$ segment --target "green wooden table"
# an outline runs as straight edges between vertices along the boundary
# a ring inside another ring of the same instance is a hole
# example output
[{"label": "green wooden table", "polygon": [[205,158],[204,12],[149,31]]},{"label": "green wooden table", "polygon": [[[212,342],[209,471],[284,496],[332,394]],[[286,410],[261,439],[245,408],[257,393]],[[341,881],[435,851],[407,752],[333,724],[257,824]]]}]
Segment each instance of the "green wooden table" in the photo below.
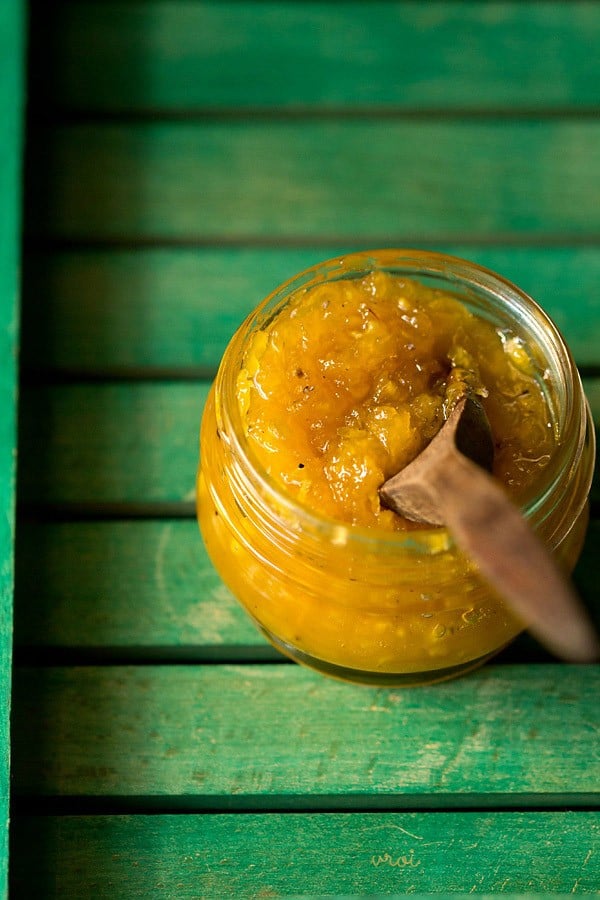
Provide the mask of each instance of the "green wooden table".
[{"label": "green wooden table", "polygon": [[0,2],[0,411],[0,727],[0,896],[5,897],[7,889],[9,839],[8,835],[10,743],[9,729],[11,700],[14,561],[17,380],[17,352],[21,189],[24,79],[24,22],[22,5],[17,2]]},{"label": "green wooden table", "polygon": [[[31,2],[25,196],[12,744],[11,893],[16,897],[262,897],[430,894],[598,894],[600,888],[600,667],[559,664],[525,635],[491,665],[462,680],[425,689],[383,690],[335,683],[285,661],[256,632],[210,567],[194,519],[193,495],[201,408],[224,346],[241,318],[276,284],[313,262],[359,247],[416,246],[454,252],[497,270],[527,289],[557,319],[583,372],[596,420],[600,422],[600,6],[594,2],[374,2],[135,0],[40,3]],[[22,3],[1,3],[0,332],[3,350],[0,386],[5,409],[14,410],[14,306],[16,272]],[[0,642],[1,740],[7,749],[10,618],[13,417],[6,415],[0,429],[3,501]],[[600,485],[592,494],[592,523],[576,580],[595,618],[599,620]],[[7,801],[5,767],[0,773],[0,803]]]}]

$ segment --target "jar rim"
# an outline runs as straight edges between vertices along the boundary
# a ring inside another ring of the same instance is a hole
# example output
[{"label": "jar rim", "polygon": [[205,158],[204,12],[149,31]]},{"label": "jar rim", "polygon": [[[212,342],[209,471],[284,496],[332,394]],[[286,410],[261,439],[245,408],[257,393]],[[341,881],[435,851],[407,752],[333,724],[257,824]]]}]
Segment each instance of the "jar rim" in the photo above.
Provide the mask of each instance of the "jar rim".
[{"label": "jar rim", "polygon": [[[363,277],[376,270],[389,271],[406,277],[444,279],[446,291],[453,285],[476,291],[489,299],[494,298],[510,316],[515,325],[543,340],[544,362],[560,380],[561,395],[559,409],[551,409],[559,435],[557,448],[541,479],[538,492],[522,506],[522,514],[529,520],[544,519],[552,500],[564,479],[564,464],[558,451],[567,448],[574,460],[579,460],[586,437],[587,407],[579,374],[570,351],[554,321],[533,298],[506,278],[483,266],[456,256],[430,250],[386,248],[345,254],[316,264],[289,278],[269,293],[238,328],[224,354],[216,379],[216,410],[219,427],[240,464],[238,475],[244,483],[245,491],[254,490],[260,497],[264,512],[275,507],[288,521],[299,522],[304,532],[340,545],[355,544],[380,551],[386,549],[428,554],[447,551],[454,546],[454,540],[446,527],[425,526],[407,531],[387,531],[334,519],[316,511],[290,494],[262,465],[245,434],[236,389],[237,374],[252,334],[269,323],[292,297],[328,280],[344,280],[350,277]],[[235,404],[225,402],[226,397],[236,397]]]}]

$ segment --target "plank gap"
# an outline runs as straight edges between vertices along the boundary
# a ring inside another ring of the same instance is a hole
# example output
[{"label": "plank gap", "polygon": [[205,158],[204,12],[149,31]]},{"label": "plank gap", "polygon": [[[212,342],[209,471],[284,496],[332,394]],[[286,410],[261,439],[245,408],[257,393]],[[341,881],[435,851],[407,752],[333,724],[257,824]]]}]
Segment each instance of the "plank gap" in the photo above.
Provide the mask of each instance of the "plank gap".
[{"label": "plank gap", "polygon": [[[269,643],[209,644],[195,644],[171,645],[165,644],[145,645],[96,645],[38,644],[20,643],[17,631],[13,656],[15,669],[32,667],[51,668],[67,666],[87,667],[138,666],[142,667],[180,665],[185,666],[282,664],[289,665],[296,664]],[[563,662],[539,644],[528,632],[524,632],[494,658],[494,665],[551,664],[560,666]]]},{"label": "plank gap", "polygon": [[17,792],[13,792],[11,815],[61,815],[65,816],[94,815],[186,814],[191,812],[216,815],[224,812],[243,815],[251,815],[263,813],[293,814],[299,812],[308,814],[353,812],[357,813],[388,812],[418,813],[423,811],[449,814],[459,811],[483,814],[501,811],[508,814],[525,810],[529,813],[574,810],[578,812],[598,812],[600,808],[597,795],[558,793],[530,794],[499,793],[495,795],[467,794],[423,794],[418,796],[396,793],[375,795],[371,794],[324,795],[304,794],[245,796],[158,795],[128,796],[94,795],[62,796],[53,795],[37,796]]},{"label": "plank gap", "polygon": [[[107,520],[123,521],[138,520],[196,519],[195,503],[182,501],[118,502],[75,501],[71,502],[44,503],[22,502],[17,504],[18,515],[21,520],[29,522],[55,522]],[[600,500],[592,499],[590,503],[590,516],[592,520],[600,520]]]},{"label": "plank gap", "polygon": [[132,125],[151,122],[184,122],[307,121],[388,120],[409,121],[476,121],[515,120],[519,121],[586,120],[597,121],[600,116],[600,105],[594,104],[578,106],[571,105],[510,107],[500,106],[481,108],[466,105],[453,107],[406,107],[380,104],[358,105],[295,105],[287,107],[250,106],[213,107],[209,106],[164,108],[158,107],[141,108],[135,107],[91,109],[87,108],[54,106],[35,100],[29,107],[28,131],[35,133],[36,126],[43,127],[50,125]]},{"label": "plank gap", "polygon": [[590,379],[595,378],[600,378],[600,364],[578,364],[578,368],[582,378],[586,378]]},{"label": "plank gap", "polygon": [[213,381],[217,370],[212,366],[163,366],[141,365],[139,366],[110,366],[89,368],[55,366],[44,368],[24,366],[21,372],[21,384],[26,386],[49,385],[60,385],[73,382],[88,384],[104,383],[163,382],[167,383],[178,382],[192,382]]},{"label": "plank gap", "polygon": [[467,244],[477,248],[498,246],[502,247],[575,248],[600,246],[600,232],[591,231],[585,234],[559,233],[491,232],[485,234],[478,232],[471,232],[444,234],[389,234],[361,236],[326,234],[305,235],[301,234],[245,235],[225,234],[217,236],[190,234],[185,236],[116,234],[90,237],[35,236],[26,232],[23,241],[23,252],[93,252],[110,249],[141,251],[149,249],[293,249],[333,247],[337,252],[340,246],[347,247],[346,252],[384,247],[410,248],[419,247],[428,249],[440,246]]},{"label": "plank gap", "polygon": [[36,522],[98,521],[115,520],[123,521],[142,520],[196,519],[195,503],[182,501],[128,502],[83,502],[37,503],[22,502],[17,505],[18,514],[21,521]]},{"label": "plank gap", "polygon": [[169,666],[174,664],[194,666],[274,664],[293,665],[292,660],[284,656],[267,643],[251,645],[213,645],[155,646],[151,647],[133,646],[122,647],[106,646],[19,646],[14,651],[14,667],[39,667],[48,668],[68,666],[86,667],[134,666]]}]

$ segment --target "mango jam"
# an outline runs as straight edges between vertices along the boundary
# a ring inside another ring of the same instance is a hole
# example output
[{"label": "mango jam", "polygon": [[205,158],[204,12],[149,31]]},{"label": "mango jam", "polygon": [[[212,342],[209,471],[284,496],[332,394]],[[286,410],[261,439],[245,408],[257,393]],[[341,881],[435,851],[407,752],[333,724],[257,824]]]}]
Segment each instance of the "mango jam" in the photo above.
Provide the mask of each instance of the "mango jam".
[{"label": "mango jam", "polygon": [[[468,263],[436,254],[420,254],[428,278],[415,276],[415,257],[389,252],[340,259],[308,271],[270,297],[236,334],[226,352],[203,415],[198,492],[199,519],[207,550],[221,576],[269,639],[294,659],[336,676],[364,682],[406,684],[440,680],[475,667],[513,639],[523,627],[455,545],[446,529],[416,526],[381,506],[377,489],[385,480],[410,462],[436,434],[457,399],[467,391],[478,396],[490,421],[495,443],[494,473],[517,503],[529,509],[532,526],[567,568],[572,568],[582,546],[594,452],[588,413],[577,372],[554,326],[526,295],[496,276]],[[562,412],[566,396],[574,395],[570,410]]]},{"label": "mango jam", "polygon": [[409,523],[379,504],[378,487],[418,455],[439,430],[451,407],[466,391],[479,397],[487,412],[496,444],[495,473],[517,499],[527,494],[556,449],[556,437],[547,400],[523,340],[509,332],[500,332],[490,323],[474,315],[451,294],[379,271],[360,279],[336,281],[317,286],[295,298],[267,328],[255,334],[236,382],[245,432],[260,464],[291,496],[323,515],[352,524],[391,530],[404,530]]}]

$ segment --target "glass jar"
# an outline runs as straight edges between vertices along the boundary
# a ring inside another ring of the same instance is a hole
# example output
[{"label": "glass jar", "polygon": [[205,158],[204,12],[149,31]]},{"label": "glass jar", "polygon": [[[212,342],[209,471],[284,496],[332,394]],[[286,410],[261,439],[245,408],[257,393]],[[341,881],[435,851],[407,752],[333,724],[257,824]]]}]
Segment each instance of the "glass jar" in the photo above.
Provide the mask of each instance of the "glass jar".
[{"label": "glass jar", "polygon": [[384,250],[350,255],[314,266],[285,283],[264,300],[239,328],[226,350],[204,411],[201,432],[201,463],[197,480],[198,517],[207,550],[219,573],[267,638],[287,656],[332,676],[369,684],[409,685],[444,680],[477,667],[508,644],[524,626],[480,576],[475,565],[460,552],[446,528],[425,528],[408,532],[385,532],[326,519],[293,498],[265,472],[254,456],[244,432],[235,383],[250,341],[297,293],[329,280],[362,278],[377,269],[450,292],[476,314],[520,336],[536,363],[558,437],[557,451],[543,473],[536,495],[527,499],[522,512],[554,556],[570,572],[581,551],[588,518],[588,496],[594,467],[594,428],[577,369],[569,351],[552,321],[529,296],[501,277],[470,262],[440,254],[413,250]]}]

